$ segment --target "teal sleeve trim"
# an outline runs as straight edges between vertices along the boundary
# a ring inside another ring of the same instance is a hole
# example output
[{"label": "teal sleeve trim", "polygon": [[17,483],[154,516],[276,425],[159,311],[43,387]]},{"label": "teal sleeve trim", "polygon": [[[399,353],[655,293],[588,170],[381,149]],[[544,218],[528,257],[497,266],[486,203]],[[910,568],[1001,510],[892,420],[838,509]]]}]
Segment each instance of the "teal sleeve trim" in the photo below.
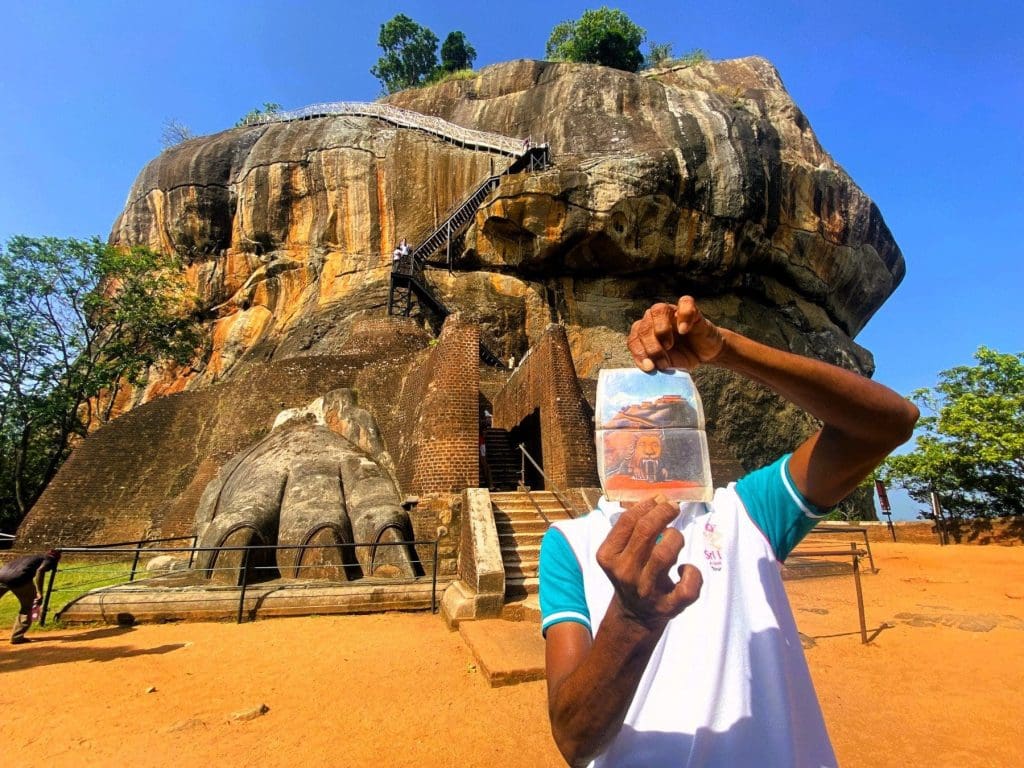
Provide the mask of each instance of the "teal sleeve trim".
[{"label": "teal sleeve trim", "polygon": [[789,471],[789,460],[791,455],[787,454],[775,462],[744,477],[736,484],[736,489],[751,519],[768,540],[778,561],[784,561],[796,546],[827,512],[816,507],[805,499],[794,483]]},{"label": "teal sleeve trim", "polygon": [[585,595],[580,565],[565,536],[555,528],[550,528],[545,534],[541,543],[539,562],[539,598],[542,620],[541,629],[544,634],[550,626],[565,621],[572,621],[582,624],[592,631]]}]

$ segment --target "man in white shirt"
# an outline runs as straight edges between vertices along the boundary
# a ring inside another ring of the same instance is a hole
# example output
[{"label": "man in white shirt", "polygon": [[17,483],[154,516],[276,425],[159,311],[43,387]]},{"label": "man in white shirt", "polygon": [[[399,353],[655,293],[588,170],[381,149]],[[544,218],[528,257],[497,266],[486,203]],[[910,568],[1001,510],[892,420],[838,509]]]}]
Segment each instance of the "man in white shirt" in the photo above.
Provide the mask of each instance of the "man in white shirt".
[{"label": "man in white shirt", "polygon": [[604,766],[819,766],[836,764],[779,574],[779,564],[826,510],[851,492],[890,451],[910,437],[918,415],[916,407],[892,390],[844,369],[768,347],[708,322],[689,296],[675,304],[654,304],[632,328],[627,344],[636,364],[645,371],[717,365],[760,382],[819,419],[824,425],[791,454],[717,492],[712,503],[675,505],[654,498],[625,508],[604,499],[591,515],[556,525],[546,534],[541,553],[541,606],[545,636],[550,719],[556,743],[569,764]]}]

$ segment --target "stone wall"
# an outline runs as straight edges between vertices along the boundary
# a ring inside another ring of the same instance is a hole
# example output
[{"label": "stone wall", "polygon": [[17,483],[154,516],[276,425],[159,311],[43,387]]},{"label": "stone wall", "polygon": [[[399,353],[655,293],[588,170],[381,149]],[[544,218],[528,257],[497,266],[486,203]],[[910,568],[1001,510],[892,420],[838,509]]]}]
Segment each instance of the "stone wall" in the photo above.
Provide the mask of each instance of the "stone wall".
[{"label": "stone wall", "polygon": [[[1011,517],[960,522],[947,521],[946,528],[950,544],[999,545],[1024,545],[1024,519]],[[940,541],[933,521],[917,521],[893,522],[897,543],[917,543],[938,545]],[[891,542],[892,537],[885,522],[859,522],[855,524],[867,527],[870,541]]]},{"label": "stone wall", "polygon": [[[432,494],[420,498],[417,504],[411,508],[409,513],[413,531],[414,540],[422,542],[438,540],[438,578],[451,578],[457,573],[462,522],[461,497],[453,494]],[[425,543],[414,546],[425,575],[430,575],[432,566],[433,546]]]},{"label": "stone wall", "polygon": [[412,494],[454,493],[479,485],[479,369],[479,328],[456,314],[446,320],[437,344],[427,352],[422,353],[413,365],[403,388],[399,411],[404,414],[406,434],[410,436],[399,457],[397,470],[401,487]]},{"label": "stone wall", "polygon": [[551,324],[520,364],[506,385],[494,398],[493,426],[503,429],[514,429],[539,408],[544,472],[550,482],[562,489],[598,486],[594,437],[593,412],[585,399],[577,378],[565,330],[562,326]]}]

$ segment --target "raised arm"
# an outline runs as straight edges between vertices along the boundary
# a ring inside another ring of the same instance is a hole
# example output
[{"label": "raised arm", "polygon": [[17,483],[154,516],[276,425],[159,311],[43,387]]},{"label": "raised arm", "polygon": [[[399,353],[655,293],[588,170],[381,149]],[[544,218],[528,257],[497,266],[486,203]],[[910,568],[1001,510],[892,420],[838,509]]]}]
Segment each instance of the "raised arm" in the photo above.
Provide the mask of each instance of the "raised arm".
[{"label": "raised arm", "polygon": [[[683,545],[681,533],[668,526],[678,513],[678,507],[650,500],[634,506],[622,515],[598,551],[598,562],[616,589],[613,599],[594,637],[580,624],[566,622],[552,625],[545,636],[550,718],[556,743],[570,764],[584,764],[600,753],[619,731],[651,655],[669,620],[697,599],[702,585],[700,572],[690,564],[680,568],[680,581],[674,585],[668,574]],[[717,365],[761,382],[822,421],[824,426],[796,450],[789,464],[790,475],[805,498],[819,507],[831,506],[847,495],[891,450],[909,438],[919,413],[914,405],[886,387],[838,367],[771,348],[706,321],[691,297],[682,297],[677,305],[657,304],[634,324],[627,342],[635,363],[644,370],[679,368],[692,370],[702,365]]]},{"label": "raised arm", "polygon": [[735,332],[716,327],[704,317],[691,297],[682,297],[676,305],[655,304],[633,325],[627,344],[636,364],[644,370],[675,368],[693,369],[704,364],[725,368],[762,383],[820,420],[824,426],[795,450],[789,466],[795,484],[808,501],[822,507],[832,506],[847,495],[895,448],[910,438],[919,413],[912,403],[885,386],[845,369],[763,345]]}]

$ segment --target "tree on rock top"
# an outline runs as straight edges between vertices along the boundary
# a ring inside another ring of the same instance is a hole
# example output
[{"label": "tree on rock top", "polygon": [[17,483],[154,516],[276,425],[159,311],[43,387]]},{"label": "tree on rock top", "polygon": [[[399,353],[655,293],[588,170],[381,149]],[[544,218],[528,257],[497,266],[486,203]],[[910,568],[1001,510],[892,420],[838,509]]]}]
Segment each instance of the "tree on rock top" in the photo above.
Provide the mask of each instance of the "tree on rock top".
[{"label": "tree on rock top", "polygon": [[546,55],[548,59],[600,64],[635,73],[645,61],[640,48],[646,37],[646,31],[637,25],[621,10],[602,7],[596,10],[586,10],[579,20],[562,22],[553,28],[546,47]]},{"label": "tree on rock top", "polygon": [[381,83],[386,93],[392,93],[407,88],[420,85],[427,81],[438,67],[437,54],[438,38],[431,30],[420,25],[404,14],[399,14],[381,25],[378,44],[384,53],[370,71]]},{"label": "tree on rock top", "polygon": [[468,42],[463,32],[459,31],[454,31],[448,34],[441,47],[441,63],[440,68],[442,73],[449,73],[472,68],[472,64],[476,57],[476,51]]}]

